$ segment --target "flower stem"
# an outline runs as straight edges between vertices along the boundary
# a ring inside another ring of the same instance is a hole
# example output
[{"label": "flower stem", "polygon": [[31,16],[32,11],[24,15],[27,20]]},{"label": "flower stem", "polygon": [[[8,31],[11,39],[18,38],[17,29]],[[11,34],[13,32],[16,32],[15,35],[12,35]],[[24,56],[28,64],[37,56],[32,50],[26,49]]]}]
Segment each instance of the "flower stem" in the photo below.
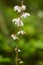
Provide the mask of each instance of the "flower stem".
[{"label": "flower stem", "polygon": [[17,48],[16,53],[16,65],[18,65],[18,47],[15,48]]}]

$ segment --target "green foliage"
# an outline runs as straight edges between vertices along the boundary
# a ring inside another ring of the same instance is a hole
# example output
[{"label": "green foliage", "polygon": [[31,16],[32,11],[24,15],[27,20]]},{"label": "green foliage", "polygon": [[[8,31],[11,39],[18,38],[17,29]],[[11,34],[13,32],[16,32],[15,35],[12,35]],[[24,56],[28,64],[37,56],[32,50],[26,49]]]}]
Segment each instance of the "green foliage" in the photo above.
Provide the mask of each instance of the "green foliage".
[{"label": "green foliage", "polygon": [[14,61],[15,57],[15,51],[14,50],[17,43],[18,45],[21,50],[21,51],[20,55],[19,55],[22,60],[24,61],[23,65],[43,65],[43,16],[41,19],[39,15],[38,17],[38,12],[43,10],[43,6],[42,8],[43,4],[43,0],[39,1],[41,0],[34,0],[36,1],[32,0],[31,1],[29,0],[28,1],[26,0],[24,1],[24,5],[25,3],[27,7],[27,11],[30,12],[31,16],[26,18],[27,19],[22,18],[22,20],[24,23],[24,27],[22,29],[26,31],[26,35],[22,36],[22,38],[20,40],[16,41],[15,41],[11,38],[11,34],[14,33],[16,33],[19,29],[12,23],[12,19],[18,17],[18,13],[14,12],[13,10],[13,6],[17,4],[21,5],[20,4],[20,2],[21,0],[20,1],[16,0],[18,1],[14,0],[0,0],[0,64],[5,65],[11,65],[9,64],[14,65],[15,65],[15,59]]},{"label": "green foliage", "polygon": [[9,58],[3,58],[0,54],[0,63],[5,62],[11,62],[11,59]]}]

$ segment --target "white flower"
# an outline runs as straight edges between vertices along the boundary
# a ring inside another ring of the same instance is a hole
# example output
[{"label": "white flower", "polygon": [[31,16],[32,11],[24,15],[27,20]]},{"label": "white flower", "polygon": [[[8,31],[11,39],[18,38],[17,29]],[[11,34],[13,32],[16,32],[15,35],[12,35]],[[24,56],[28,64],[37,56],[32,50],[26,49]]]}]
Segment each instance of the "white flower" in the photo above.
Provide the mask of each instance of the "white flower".
[{"label": "white flower", "polygon": [[17,5],[15,6],[14,7],[14,11],[17,11],[19,14],[21,11],[21,7]]},{"label": "white flower", "polygon": [[19,39],[18,38],[16,35],[12,34],[11,37],[15,40]]},{"label": "white flower", "polygon": [[11,21],[16,23],[14,24],[17,25],[19,27],[24,25],[22,21],[22,20],[19,19],[21,18],[16,18],[18,19],[14,19]]},{"label": "white flower", "polygon": [[26,10],[26,6],[24,5],[22,5],[21,8],[22,11],[25,11]]},{"label": "white flower", "polygon": [[18,62],[21,64],[24,62],[22,61]]},{"label": "white flower", "polygon": [[24,17],[25,19],[28,15],[29,16],[31,15],[28,13],[23,13],[21,17],[22,19]]},{"label": "white flower", "polygon": [[15,26],[16,25],[19,27],[24,25],[22,21],[22,19],[21,21],[19,17],[17,20],[19,20],[15,22]]},{"label": "white flower", "polygon": [[12,22],[18,22],[18,19],[13,19]]},{"label": "white flower", "polygon": [[15,51],[19,50],[17,49],[19,48],[15,48]]},{"label": "white flower", "polygon": [[20,48],[19,50],[18,48],[18,52],[21,52]]},{"label": "white flower", "polygon": [[18,35],[21,34],[22,34],[22,35],[26,33],[27,32],[20,30],[22,31],[18,31],[17,33]]},{"label": "white flower", "polygon": [[21,52],[21,50],[16,47],[15,50],[16,51]]},{"label": "white flower", "polygon": [[22,12],[21,11],[21,7],[18,7],[18,13]]},{"label": "white flower", "polygon": [[18,11],[19,6],[17,5],[15,6],[14,7],[14,11]]}]

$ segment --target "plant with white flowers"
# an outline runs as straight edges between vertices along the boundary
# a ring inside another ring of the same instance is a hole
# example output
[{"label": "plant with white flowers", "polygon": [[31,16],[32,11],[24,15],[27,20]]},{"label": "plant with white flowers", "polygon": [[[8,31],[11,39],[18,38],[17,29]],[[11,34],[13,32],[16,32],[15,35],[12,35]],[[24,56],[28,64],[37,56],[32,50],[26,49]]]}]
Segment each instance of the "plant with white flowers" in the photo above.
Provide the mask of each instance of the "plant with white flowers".
[{"label": "plant with white flowers", "polygon": [[[15,7],[14,5],[14,11],[16,11],[21,14],[20,17],[16,18],[15,18],[11,21],[17,26],[19,27],[17,28],[20,28],[24,26],[24,24],[22,20],[22,18],[26,18],[26,17],[30,16],[30,14],[26,12],[25,13],[26,7],[23,3],[23,0],[21,3],[21,6],[16,5]],[[20,29],[16,34],[12,34],[11,36],[13,39],[14,40],[18,40],[19,38],[20,33],[22,35],[26,34],[26,32],[25,31]],[[21,51],[18,47],[17,45],[15,49],[16,55],[16,65],[18,65],[18,63],[21,63],[19,64],[23,63],[23,60],[22,62],[20,58],[19,60],[18,53],[18,52],[22,52]],[[18,62],[18,61],[19,61],[20,62]]]}]

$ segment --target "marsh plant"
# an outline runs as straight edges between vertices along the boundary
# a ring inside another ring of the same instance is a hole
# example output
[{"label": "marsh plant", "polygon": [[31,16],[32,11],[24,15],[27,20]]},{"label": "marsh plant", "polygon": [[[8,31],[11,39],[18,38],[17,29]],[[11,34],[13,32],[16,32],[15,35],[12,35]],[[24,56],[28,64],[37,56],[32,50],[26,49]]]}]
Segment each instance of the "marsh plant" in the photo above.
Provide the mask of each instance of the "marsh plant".
[{"label": "marsh plant", "polygon": [[[22,26],[23,28],[24,24],[22,20],[23,17],[24,19],[28,17],[29,16],[31,15],[29,13],[25,12],[26,8],[26,7],[23,3],[23,1],[21,1],[21,6],[16,5],[15,7],[14,5],[14,11],[18,12],[20,15],[19,17],[13,19],[12,21],[19,29],[19,30],[16,34],[12,34],[11,36],[13,40],[19,40],[20,38],[19,34],[20,36],[21,34],[21,37],[25,34],[27,33],[23,30],[22,31]],[[21,52],[21,51],[18,46],[17,44],[15,48],[16,55],[16,59],[15,59],[16,61],[16,65],[23,63],[23,61],[19,58],[18,53]]]}]

